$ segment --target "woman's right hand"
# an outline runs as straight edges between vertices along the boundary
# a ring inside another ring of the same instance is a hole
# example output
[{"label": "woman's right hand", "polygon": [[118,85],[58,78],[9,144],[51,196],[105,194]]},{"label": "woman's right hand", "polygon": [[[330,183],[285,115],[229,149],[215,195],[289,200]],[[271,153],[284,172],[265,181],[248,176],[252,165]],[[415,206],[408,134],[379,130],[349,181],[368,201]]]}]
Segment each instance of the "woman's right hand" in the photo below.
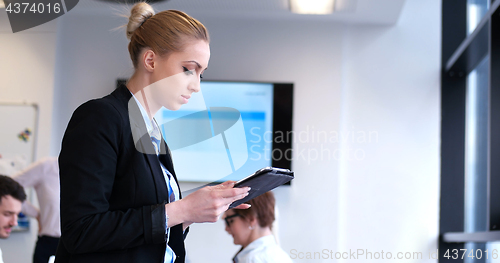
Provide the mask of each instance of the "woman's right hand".
[{"label": "woman's right hand", "polygon": [[[241,199],[248,195],[249,187],[239,188],[234,188],[235,181],[228,181],[215,186],[208,186],[200,189],[180,200],[172,203],[166,204],[166,212],[169,217],[168,225],[169,227],[186,222],[192,223],[215,222],[219,219],[220,215],[228,209],[230,204],[237,200]],[[238,208],[248,208],[249,205],[244,204],[237,207]]]}]

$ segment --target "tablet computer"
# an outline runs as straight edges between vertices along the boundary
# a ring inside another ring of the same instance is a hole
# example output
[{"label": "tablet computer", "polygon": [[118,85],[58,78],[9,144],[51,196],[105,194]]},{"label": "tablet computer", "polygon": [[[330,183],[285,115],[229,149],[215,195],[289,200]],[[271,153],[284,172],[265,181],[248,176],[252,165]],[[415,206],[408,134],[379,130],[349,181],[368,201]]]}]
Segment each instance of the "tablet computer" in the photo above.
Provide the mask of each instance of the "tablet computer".
[{"label": "tablet computer", "polygon": [[233,187],[247,187],[247,186],[251,188],[248,195],[242,199],[236,201],[231,204],[228,208],[233,208],[254,198],[264,193],[273,189],[290,181],[294,178],[294,174],[291,170],[286,169],[271,167],[266,167],[257,171],[253,174],[237,182]]}]

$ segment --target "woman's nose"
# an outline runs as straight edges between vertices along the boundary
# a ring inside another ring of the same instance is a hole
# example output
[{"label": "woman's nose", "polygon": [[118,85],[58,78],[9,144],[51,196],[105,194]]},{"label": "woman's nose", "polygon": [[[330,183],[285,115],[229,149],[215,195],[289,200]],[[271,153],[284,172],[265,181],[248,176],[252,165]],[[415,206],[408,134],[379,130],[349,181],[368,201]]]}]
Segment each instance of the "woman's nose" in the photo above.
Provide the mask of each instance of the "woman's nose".
[{"label": "woman's nose", "polygon": [[197,78],[190,83],[188,89],[189,87],[189,90],[195,93],[199,92],[201,88],[200,87],[200,79],[198,75],[198,78]]}]

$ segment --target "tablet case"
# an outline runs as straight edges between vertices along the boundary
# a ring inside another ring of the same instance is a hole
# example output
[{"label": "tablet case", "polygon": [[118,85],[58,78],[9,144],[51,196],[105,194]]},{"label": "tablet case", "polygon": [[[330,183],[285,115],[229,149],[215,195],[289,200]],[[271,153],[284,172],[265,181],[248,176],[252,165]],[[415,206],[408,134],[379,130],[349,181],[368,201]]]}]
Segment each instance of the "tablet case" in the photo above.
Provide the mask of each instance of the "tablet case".
[{"label": "tablet case", "polygon": [[251,189],[248,195],[242,199],[236,201],[231,204],[228,208],[233,208],[273,189],[290,181],[294,178],[294,173],[287,169],[278,168],[270,167],[266,167],[257,171],[253,174],[237,182],[234,187],[244,187],[248,186],[252,188]]}]

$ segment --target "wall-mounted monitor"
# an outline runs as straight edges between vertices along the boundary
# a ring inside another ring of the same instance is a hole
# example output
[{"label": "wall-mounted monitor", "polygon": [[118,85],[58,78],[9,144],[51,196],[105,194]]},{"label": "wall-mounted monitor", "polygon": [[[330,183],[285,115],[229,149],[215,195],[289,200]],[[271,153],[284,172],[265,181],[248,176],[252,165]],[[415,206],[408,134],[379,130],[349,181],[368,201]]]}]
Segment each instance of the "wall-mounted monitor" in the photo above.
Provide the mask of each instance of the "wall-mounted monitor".
[{"label": "wall-mounted monitor", "polygon": [[[162,108],[155,116],[165,139],[171,150],[178,181],[207,183],[241,179],[266,166],[271,166],[290,169],[292,156],[292,141],[293,83],[268,83],[246,82],[212,81],[201,81],[201,92],[193,93],[189,102],[176,111],[172,111]],[[125,80],[118,80],[118,84],[125,82]]]}]

